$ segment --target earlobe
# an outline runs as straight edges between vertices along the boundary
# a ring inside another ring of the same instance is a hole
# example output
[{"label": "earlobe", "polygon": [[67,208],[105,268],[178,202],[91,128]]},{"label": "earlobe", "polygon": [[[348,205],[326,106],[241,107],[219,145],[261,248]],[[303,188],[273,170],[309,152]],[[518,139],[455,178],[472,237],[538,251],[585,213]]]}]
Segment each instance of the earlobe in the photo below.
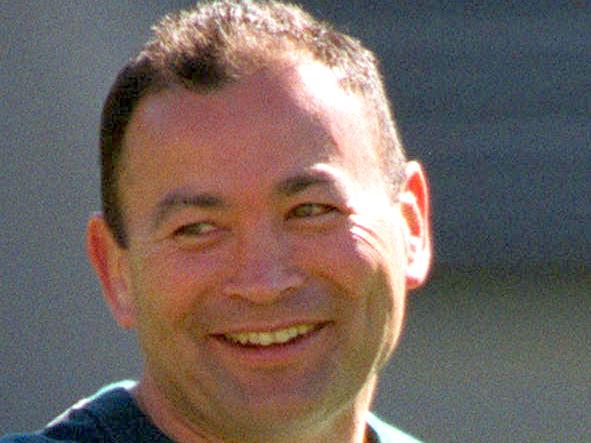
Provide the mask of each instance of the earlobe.
[{"label": "earlobe", "polygon": [[429,273],[432,252],[431,239],[429,191],[425,173],[419,163],[412,161],[406,165],[406,179],[401,192],[401,202],[402,212],[406,227],[405,232],[406,255],[407,259],[406,282],[408,289],[413,289],[422,285],[425,281]]},{"label": "earlobe", "polygon": [[129,282],[129,270],[125,248],[121,248],[114,239],[102,215],[96,213],[89,219],[87,230],[87,251],[89,259],[95,270],[101,283],[104,297],[111,310],[114,317],[121,327],[128,329],[133,327],[135,323],[135,309]]}]

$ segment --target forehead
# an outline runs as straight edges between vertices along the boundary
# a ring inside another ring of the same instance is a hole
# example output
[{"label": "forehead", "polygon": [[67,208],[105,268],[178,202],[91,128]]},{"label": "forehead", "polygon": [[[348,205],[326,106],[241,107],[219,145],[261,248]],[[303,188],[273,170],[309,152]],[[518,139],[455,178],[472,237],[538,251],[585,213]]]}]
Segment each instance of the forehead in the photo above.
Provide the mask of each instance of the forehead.
[{"label": "forehead", "polygon": [[375,163],[376,141],[374,120],[363,99],[342,89],[332,71],[320,64],[311,62],[285,65],[271,71],[258,72],[241,81],[209,94],[198,94],[179,87],[173,87],[144,98],[134,113],[124,140],[124,157],[121,183],[124,188],[132,188],[147,177],[154,177],[154,184],[168,181],[170,186],[191,185],[178,180],[199,181],[205,186],[226,185],[233,181],[262,186],[264,176],[271,181],[285,178],[276,175],[299,174],[299,170],[314,167],[322,163],[337,164],[353,175],[368,175],[368,162]]}]

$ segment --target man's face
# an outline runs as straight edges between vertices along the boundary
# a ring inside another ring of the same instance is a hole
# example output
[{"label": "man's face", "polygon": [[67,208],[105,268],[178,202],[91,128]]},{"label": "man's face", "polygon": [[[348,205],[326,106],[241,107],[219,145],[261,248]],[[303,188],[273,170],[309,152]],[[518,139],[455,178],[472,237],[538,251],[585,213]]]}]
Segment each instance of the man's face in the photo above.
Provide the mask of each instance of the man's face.
[{"label": "man's face", "polygon": [[371,116],[360,97],[342,91],[329,69],[312,62],[254,75],[241,82],[208,95],[199,95],[183,89],[171,89],[146,97],[135,112],[125,138],[125,154],[120,183],[124,216],[129,236],[129,248],[121,251],[126,284],[124,295],[129,301],[128,323],[136,328],[145,358],[145,376],[154,381],[159,393],[190,422],[216,433],[247,436],[299,428],[349,412],[370,389],[380,366],[387,360],[400,334],[405,302],[405,221],[398,203],[392,201],[379,168],[374,148],[377,138]]}]

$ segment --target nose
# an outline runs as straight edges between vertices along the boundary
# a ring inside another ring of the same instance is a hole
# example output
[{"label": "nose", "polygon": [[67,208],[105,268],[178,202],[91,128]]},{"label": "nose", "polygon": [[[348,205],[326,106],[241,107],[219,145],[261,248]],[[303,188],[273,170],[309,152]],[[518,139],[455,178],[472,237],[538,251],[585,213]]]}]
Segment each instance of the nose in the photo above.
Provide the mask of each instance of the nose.
[{"label": "nose", "polygon": [[282,236],[269,227],[267,227],[241,236],[236,247],[234,270],[224,285],[223,291],[226,295],[244,298],[253,303],[262,304],[270,304],[287,294],[303,286],[304,278],[301,272],[291,265],[291,258],[288,245]]}]

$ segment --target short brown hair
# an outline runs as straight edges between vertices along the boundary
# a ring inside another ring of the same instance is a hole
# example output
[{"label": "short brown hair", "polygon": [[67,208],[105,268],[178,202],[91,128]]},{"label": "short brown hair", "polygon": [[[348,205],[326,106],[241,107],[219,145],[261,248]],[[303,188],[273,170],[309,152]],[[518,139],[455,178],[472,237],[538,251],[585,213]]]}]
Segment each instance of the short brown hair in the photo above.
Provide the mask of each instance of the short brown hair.
[{"label": "short brown hair", "polygon": [[330,25],[317,20],[296,6],[273,0],[215,0],[201,3],[190,9],[166,16],[154,28],[154,38],[146,43],[139,55],[126,64],[117,76],[103,107],[100,135],[102,205],[106,221],[115,239],[121,247],[126,247],[127,239],[118,190],[118,169],[121,157],[124,134],[133,112],[141,98],[174,85],[180,85],[190,90],[205,94],[237,81],[255,70],[271,66],[280,58],[300,53],[322,63],[334,71],[343,89],[358,93],[366,99],[375,112],[380,134],[380,146],[376,146],[386,175],[395,191],[402,179],[405,156],[398,135],[375,56],[357,40],[337,31]]}]

